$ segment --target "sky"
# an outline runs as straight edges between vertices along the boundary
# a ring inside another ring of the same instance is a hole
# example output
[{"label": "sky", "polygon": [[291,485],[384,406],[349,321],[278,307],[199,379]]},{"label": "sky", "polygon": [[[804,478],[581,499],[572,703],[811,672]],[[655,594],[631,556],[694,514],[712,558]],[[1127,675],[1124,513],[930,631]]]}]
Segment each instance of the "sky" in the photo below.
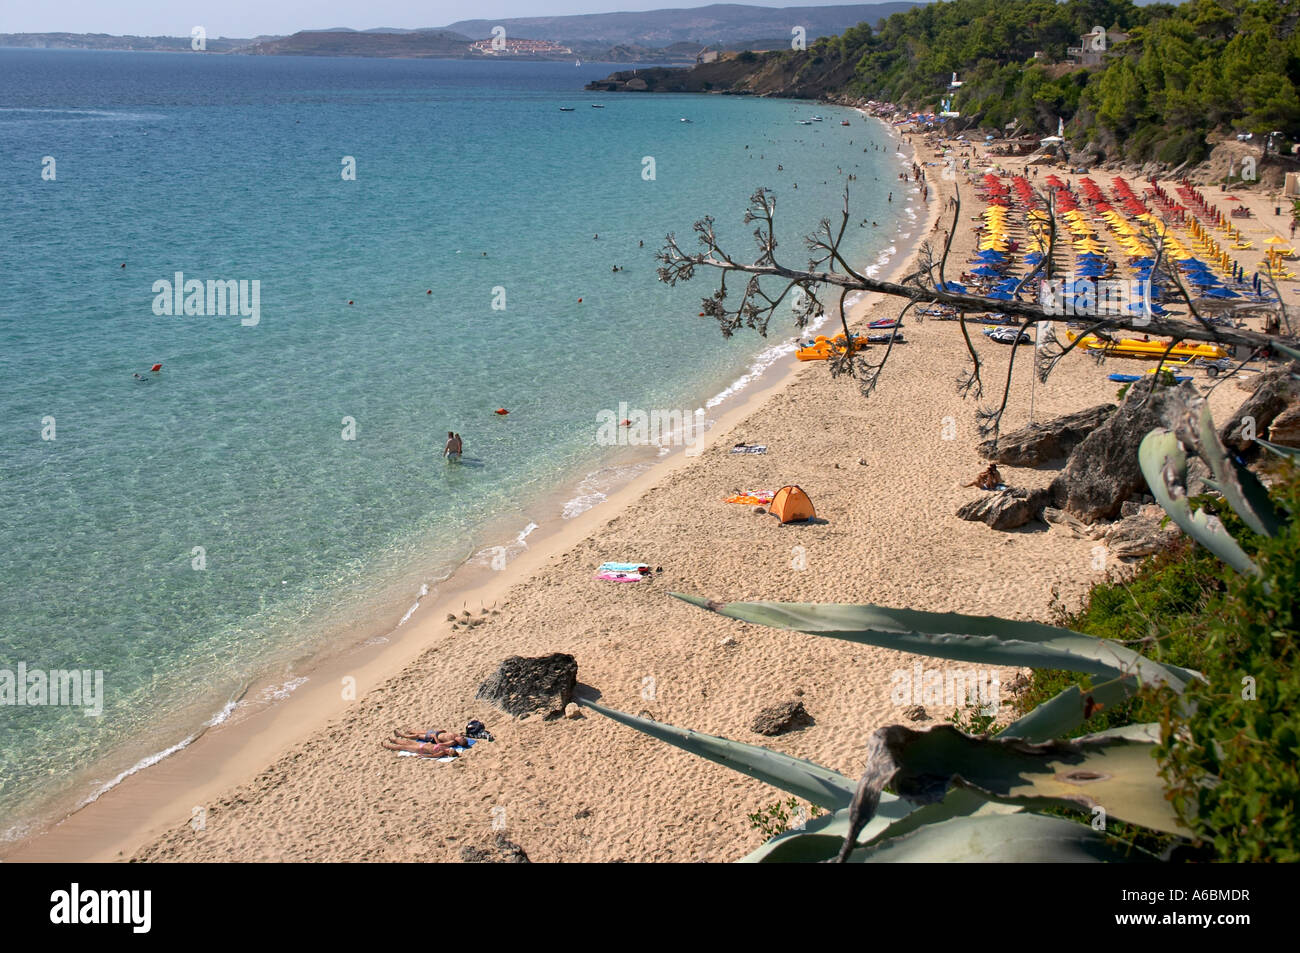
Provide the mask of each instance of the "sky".
[{"label": "sky", "polygon": [[[6,0],[0,4],[0,33],[61,32],[156,36],[190,36],[193,26],[202,26],[209,37],[247,37],[296,33],[300,30],[340,27],[367,29],[378,27],[412,28],[445,26],[464,19],[546,16],[695,7],[709,4],[687,0],[507,0],[307,0],[201,0],[183,3],[172,0],[44,0],[37,2]],[[849,2],[875,2],[867,0],[741,0],[752,5],[771,7],[842,5]]]}]

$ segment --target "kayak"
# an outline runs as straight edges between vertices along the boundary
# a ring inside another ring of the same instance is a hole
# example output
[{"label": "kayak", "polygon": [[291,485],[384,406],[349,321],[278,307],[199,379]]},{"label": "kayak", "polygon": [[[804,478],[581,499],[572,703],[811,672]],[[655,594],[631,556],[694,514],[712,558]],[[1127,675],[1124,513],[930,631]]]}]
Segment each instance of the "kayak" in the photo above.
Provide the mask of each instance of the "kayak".
[{"label": "kayak", "polygon": [[1107,341],[1090,334],[1079,337],[1072,332],[1066,331],[1066,338],[1072,343],[1078,340],[1079,346],[1091,351],[1102,351],[1111,356],[1119,356],[1157,359],[1166,355],[1181,358],[1206,358],[1214,360],[1228,357],[1228,349],[1222,346],[1209,344],[1180,344],[1170,349],[1168,342],[1156,340],[1124,339],[1114,342]]}]

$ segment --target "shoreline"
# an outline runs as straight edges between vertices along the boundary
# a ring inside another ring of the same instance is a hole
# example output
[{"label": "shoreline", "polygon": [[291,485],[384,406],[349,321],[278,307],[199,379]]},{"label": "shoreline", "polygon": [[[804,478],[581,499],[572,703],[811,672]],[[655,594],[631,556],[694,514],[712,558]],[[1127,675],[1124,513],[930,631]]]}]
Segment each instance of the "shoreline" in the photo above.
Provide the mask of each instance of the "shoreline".
[{"label": "shoreline", "polygon": [[[129,767],[60,820],[6,844],[0,856],[6,862],[120,861],[224,792],[249,779],[311,735],[312,729],[330,725],[356,703],[438,644],[454,636],[443,614],[503,604],[509,590],[527,584],[544,566],[660,488],[679,470],[699,461],[677,445],[666,454],[640,463],[613,461],[545,495],[545,506],[571,496],[587,480],[605,470],[645,465],[645,470],[607,489],[603,498],[573,517],[559,514],[525,528],[513,541],[523,544],[500,571],[485,567],[478,559],[493,548],[491,531],[427,593],[421,593],[393,628],[377,623],[338,638],[293,670],[293,687],[282,699],[264,697],[289,685],[282,675],[255,680],[188,738]],[[792,361],[793,348],[754,370],[768,350],[787,347],[783,340],[758,351],[744,373],[703,405],[717,411],[697,448],[703,451],[736,429],[807,372],[821,370]],[[921,215],[905,218],[910,201],[899,211],[899,228],[876,260],[861,265],[866,270],[881,270],[890,281],[910,267],[940,208],[935,193]],[[849,306],[849,325],[857,329],[882,296],[867,293]],[[895,144],[895,153],[915,154],[915,150],[891,124],[878,119]],[[257,694],[265,702],[233,717],[236,701]],[[354,680],[356,701],[343,698],[338,684],[346,677]],[[903,241],[914,243],[912,251],[899,258]],[[837,317],[828,314],[821,327],[830,326]],[[813,332],[811,327],[795,334],[795,340]]]}]

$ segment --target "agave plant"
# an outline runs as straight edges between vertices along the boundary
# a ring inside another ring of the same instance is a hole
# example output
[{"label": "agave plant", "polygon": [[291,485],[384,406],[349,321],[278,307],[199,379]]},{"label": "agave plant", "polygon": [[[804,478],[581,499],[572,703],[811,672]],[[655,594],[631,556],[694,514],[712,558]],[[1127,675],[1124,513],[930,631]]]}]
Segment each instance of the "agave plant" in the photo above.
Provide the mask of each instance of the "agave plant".
[{"label": "agave plant", "polygon": [[[743,859],[750,862],[1063,861],[1154,861],[1156,855],[1106,836],[1108,818],[1178,837],[1192,836],[1169,802],[1153,754],[1160,741],[1158,724],[1137,724],[1064,741],[1099,708],[1114,706],[1144,689],[1168,690],[1180,696],[1200,673],[1150,659],[1118,642],[1036,622],[865,605],[786,603],[724,603],[673,593],[693,605],[737,620],[951,660],[1008,666],[1061,668],[1091,676],[1087,689],[1072,685],[992,736],[973,736],[946,725],[921,732],[896,724],[877,729],[868,740],[865,771],[857,781],[824,766],[764,748],[640,718],[585,700],[583,704],[607,717],[816,804],[828,811],[797,829],[779,834]],[[1260,571],[1214,516],[1191,510],[1186,487],[1188,452],[1198,453],[1210,469],[1212,484],[1252,530],[1268,536],[1282,521],[1257,478],[1226,453],[1204,403],[1192,390],[1173,429],[1152,431],[1142,442],[1138,460],[1153,493],[1177,525],[1239,572]]]}]

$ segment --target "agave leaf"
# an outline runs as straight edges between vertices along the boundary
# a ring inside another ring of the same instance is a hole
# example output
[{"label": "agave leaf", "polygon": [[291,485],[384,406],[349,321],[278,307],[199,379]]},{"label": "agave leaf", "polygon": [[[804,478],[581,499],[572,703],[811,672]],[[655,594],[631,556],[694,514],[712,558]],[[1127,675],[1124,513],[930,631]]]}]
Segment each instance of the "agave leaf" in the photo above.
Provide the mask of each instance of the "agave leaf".
[{"label": "agave leaf", "polygon": [[769,784],[833,812],[846,807],[852,800],[856,785],[852,779],[815,763],[761,747],[675,727],[608,708],[593,701],[579,698],[579,703],[607,717],[697,755]]},{"label": "agave leaf", "polygon": [[1013,738],[976,738],[945,724],[921,733],[897,724],[876,730],[868,742],[867,764],[851,806],[851,824],[841,849],[841,858],[846,858],[864,825],[874,816],[880,793],[889,784],[903,799],[923,805],[943,801],[952,785],[967,788],[985,799],[1036,809],[1060,807],[1088,810],[1101,806],[1109,816],[1167,833],[1189,835],[1166,797],[1153,754],[1153,745],[1146,737],[1119,733],[1075,740],[1032,743]]},{"label": "agave leaf", "polygon": [[1105,708],[1112,708],[1136,694],[1140,685],[1132,676],[1099,683],[1085,692],[1076,685],[1069,686],[1051,699],[1043,703],[996,734],[1001,738],[1018,738],[1032,742],[1041,742],[1061,737],[1079,726],[1096,712]]},{"label": "agave leaf", "polygon": [[996,816],[963,816],[927,826],[877,845],[854,849],[849,861],[865,863],[949,862],[1052,862],[1153,862],[1157,859],[1143,850],[1111,843],[1105,835],[1083,824],[1061,818],[1024,813],[1013,813]]},{"label": "agave leaf", "polygon": [[1044,624],[991,617],[890,608],[872,605],[755,602],[725,604],[672,592],[677,598],[729,617],[775,627],[954,660],[1019,667],[1057,668],[1113,678],[1133,674],[1145,685],[1168,685],[1181,693],[1189,677],[1188,671],[1154,662],[1112,640],[1103,639]]},{"label": "agave leaf", "polygon": [[1300,448],[1292,447],[1271,442],[1257,437],[1254,441],[1277,455],[1286,458],[1295,458],[1300,457]]},{"label": "agave leaf", "polygon": [[1199,455],[1208,463],[1213,473],[1216,487],[1231,507],[1254,532],[1271,537],[1281,528],[1282,522],[1273,506],[1266,489],[1254,474],[1230,457],[1217,432],[1207,403],[1201,399],[1194,410],[1189,411],[1189,428]]},{"label": "agave leaf", "polygon": [[[851,821],[849,810],[845,808],[829,814],[824,814],[809,820],[799,829],[789,830],[775,836],[740,861],[769,863],[782,862],[818,862],[835,859],[847,835]],[[916,806],[891,795],[891,800],[882,802],[878,813],[859,834],[858,842],[862,843],[891,827],[909,814],[917,811]]]},{"label": "agave leaf", "polygon": [[1259,575],[1261,571],[1230,535],[1217,518],[1203,510],[1191,511],[1186,492],[1187,464],[1186,454],[1176,435],[1167,429],[1158,428],[1145,435],[1139,448],[1139,464],[1153,495],[1178,526],[1237,571]]}]

